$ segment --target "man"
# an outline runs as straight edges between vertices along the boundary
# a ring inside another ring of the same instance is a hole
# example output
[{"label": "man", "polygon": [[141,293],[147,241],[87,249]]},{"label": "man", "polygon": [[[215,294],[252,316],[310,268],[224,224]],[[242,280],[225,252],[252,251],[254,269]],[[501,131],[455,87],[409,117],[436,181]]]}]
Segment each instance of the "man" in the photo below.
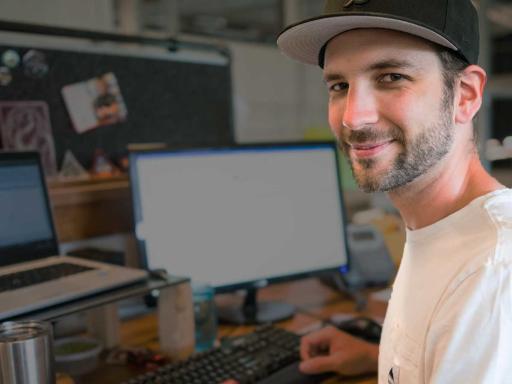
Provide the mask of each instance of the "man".
[{"label": "man", "polygon": [[320,65],[329,94],[329,122],[332,131],[349,161],[358,185],[367,192],[386,191],[407,225],[407,240],[386,316],[379,352],[374,346],[329,327],[304,337],[301,344],[302,372],[309,373],[335,371],[344,374],[356,374],[376,369],[378,360],[379,383],[512,383],[510,364],[512,349],[512,193],[487,173],[478,158],[472,121],[481,106],[486,74],[478,65],[478,20],[476,11],[469,0],[328,0],[325,15],[293,25],[280,34],[278,45],[284,53],[303,62]]}]

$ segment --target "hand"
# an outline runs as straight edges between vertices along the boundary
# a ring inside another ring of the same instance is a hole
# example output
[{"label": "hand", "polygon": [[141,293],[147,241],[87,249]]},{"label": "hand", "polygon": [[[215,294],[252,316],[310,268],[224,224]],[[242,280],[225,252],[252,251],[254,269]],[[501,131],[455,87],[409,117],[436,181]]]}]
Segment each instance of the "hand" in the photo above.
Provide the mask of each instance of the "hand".
[{"label": "hand", "polygon": [[335,372],[344,375],[355,375],[377,371],[378,353],[378,346],[352,336],[331,326],[329,326],[302,337],[301,341],[300,350],[302,361],[299,367],[300,371],[306,374],[316,374],[324,372]]}]

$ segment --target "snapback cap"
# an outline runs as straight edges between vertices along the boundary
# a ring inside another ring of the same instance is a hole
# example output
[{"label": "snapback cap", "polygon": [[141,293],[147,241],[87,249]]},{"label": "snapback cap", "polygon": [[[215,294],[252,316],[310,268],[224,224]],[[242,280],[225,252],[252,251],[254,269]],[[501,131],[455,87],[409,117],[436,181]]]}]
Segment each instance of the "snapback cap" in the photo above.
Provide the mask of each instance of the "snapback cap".
[{"label": "snapback cap", "polygon": [[296,23],[288,27],[279,35],[277,43],[282,52],[292,58],[305,63],[323,66],[325,48],[328,42],[337,35],[350,30],[364,28],[381,28],[399,31],[414,35],[455,51],[462,58],[470,64],[476,64],[478,60],[479,48],[479,28],[477,11],[470,0],[327,0],[323,15]]}]

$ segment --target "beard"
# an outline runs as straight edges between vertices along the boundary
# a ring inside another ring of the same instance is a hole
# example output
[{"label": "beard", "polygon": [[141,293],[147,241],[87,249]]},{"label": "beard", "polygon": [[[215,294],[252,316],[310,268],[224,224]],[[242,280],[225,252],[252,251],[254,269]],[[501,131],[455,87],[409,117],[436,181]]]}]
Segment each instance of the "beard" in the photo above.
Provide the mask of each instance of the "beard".
[{"label": "beard", "polygon": [[[347,158],[356,182],[361,190],[365,192],[389,192],[406,185],[425,173],[437,164],[446,156],[452,146],[454,133],[451,122],[452,104],[449,92],[445,92],[441,101],[439,119],[427,126],[415,137],[408,139],[400,127],[394,126],[386,132],[382,132],[370,127],[351,132],[347,137],[340,141],[339,146]],[[371,172],[378,164],[378,160],[373,158],[352,160],[350,156],[350,146],[348,142],[353,143],[375,142],[393,140],[404,149],[396,157],[390,167],[381,172]],[[361,167],[359,171],[355,169],[355,162]]]}]

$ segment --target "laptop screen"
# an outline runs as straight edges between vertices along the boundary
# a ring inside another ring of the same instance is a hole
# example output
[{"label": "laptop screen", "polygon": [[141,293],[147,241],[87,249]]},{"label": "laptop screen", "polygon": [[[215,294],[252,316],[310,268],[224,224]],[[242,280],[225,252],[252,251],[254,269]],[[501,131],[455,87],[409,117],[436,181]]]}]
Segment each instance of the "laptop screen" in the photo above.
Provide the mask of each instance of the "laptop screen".
[{"label": "laptop screen", "polygon": [[2,266],[36,259],[57,254],[57,247],[47,194],[38,155],[34,153],[0,153],[0,160],[0,217],[0,265]]}]

